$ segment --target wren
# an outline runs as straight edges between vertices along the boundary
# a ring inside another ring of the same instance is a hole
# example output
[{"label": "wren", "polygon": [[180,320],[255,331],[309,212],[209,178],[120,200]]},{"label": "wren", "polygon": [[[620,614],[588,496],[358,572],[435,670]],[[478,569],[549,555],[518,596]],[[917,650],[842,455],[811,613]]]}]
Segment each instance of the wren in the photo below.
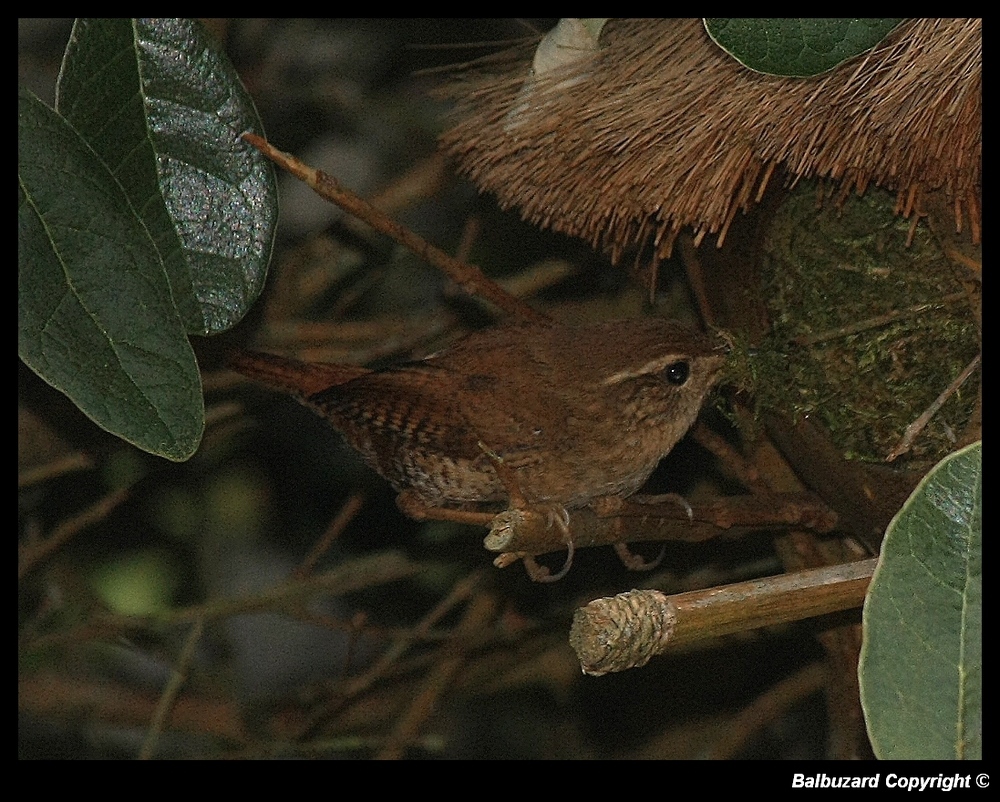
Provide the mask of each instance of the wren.
[{"label": "wren", "polygon": [[230,358],[230,367],[265,385],[288,392],[331,422],[366,462],[401,492],[408,491],[429,508],[451,508],[516,501],[566,511],[606,496],[625,497],[635,492],[693,424],[706,396],[717,381],[725,358],[719,340],[657,317],[573,327],[556,323],[518,323],[478,331],[425,359],[379,370],[336,364],[307,363],[263,353],[239,352]]}]

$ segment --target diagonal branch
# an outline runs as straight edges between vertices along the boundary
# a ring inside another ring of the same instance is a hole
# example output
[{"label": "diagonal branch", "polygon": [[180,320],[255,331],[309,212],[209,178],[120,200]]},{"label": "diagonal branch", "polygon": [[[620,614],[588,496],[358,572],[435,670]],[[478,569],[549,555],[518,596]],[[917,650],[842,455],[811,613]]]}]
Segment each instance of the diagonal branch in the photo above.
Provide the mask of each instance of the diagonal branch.
[{"label": "diagonal branch", "polygon": [[482,273],[479,268],[456,259],[399,224],[357,195],[344,188],[330,175],[310,167],[292,156],[275,148],[263,138],[251,133],[245,133],[242,138],[260,151],[268,158],[307,184],[320,196],[393,239],[441,271],[455,282],[470,296],[488,301],[510,316],[524,321],[545,322],[550,319],[522,300],[511,295]]}]

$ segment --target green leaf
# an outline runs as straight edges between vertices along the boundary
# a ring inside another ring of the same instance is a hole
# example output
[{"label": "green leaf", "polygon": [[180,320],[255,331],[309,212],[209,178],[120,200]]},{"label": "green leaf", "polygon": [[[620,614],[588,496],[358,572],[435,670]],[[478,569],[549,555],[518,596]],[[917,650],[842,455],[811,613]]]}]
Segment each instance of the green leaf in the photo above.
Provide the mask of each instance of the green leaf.
[{"label": "green leaf", "polygon": [[77,20],[65,55],[57,89],[57,108],[89,143],[118,178],[154,239],[163,259],[177,306],[190,334],[218,333],[234,325],[245,315],[262,290],[271,253],[277,214],[275,177],[269,161],[239,138],[245,131],[263,132],[253,103],[229,61],[196,21],[186,20],[87,20]]},{"label": "green leaf", "polygon": [[200,377],[194,355],[174,305],[166,275],[153,242],[122,189],[104,164],[65,120],[26,90],[18,89],[18,326],[20,358],[40,376],[65,394],[99,426],[148,451],[176,460],[187,459],[197,448],[203,428],[203,406]]},{"label": "green leaf", "polygon": [[888,527],[880,558],[863,610],[864,635],[859,672],[862,703],[873,748],[879,758],[926,759],[982,758],[982,474],[981,441],[944,458],[923,480]]},{"label": "green leaf", "polygon": [[804,19],[716,18],[703,21],[709,36],[724,50],[745,66],[757,72],[784,76],[807,77],[828,71],[845,61],[873,47],[900,23],[901,19]]}]

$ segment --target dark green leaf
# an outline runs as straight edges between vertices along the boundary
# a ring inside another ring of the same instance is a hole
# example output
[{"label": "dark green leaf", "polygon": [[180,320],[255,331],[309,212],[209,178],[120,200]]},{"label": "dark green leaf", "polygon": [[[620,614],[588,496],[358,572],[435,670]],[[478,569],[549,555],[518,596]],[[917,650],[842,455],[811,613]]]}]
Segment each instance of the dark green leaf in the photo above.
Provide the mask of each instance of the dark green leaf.
[{"label": "dark green leaf", "polygon": [[187,458],[197,449],[204,423],[200,377],[191,346],[178,316],[157,250],[119,184],[93,151],[64,119],[26,90],[19,90],[18,139],[18,272],[19,356],[43,379],[66,394],[99,426],[146,450],[176,460]]},{"label": "dark green leaf", "polygon": [[900,23],[901,19],[803,19],[715,18],[705,20],[705,26],[711,38],[724,50],[745,66],[758,72],[784,76],[807,77],[825,72],[873,47]]},{"label": "dark green leaf", "polygon": [[180,313],[190,334],[216,333],[232,326],[244,316],[262,289],[271,252],[277,212],[274,172],[265,158],[238,138],[245,131],[263,132],[253,104],[231,64],[197,22],[186,20],[118,20],[77,20],[65,56],[57,91],[57,107],[97,152],[125,188],[159,248]]},{"label": "dark green leaf", "polygon": [[982,466],[980,441],[943,459],[924,479],[888,527],[878,565],[864,606],[864,637],[859,674],[862,702],[873,747],[878,757],[910,759],[982,758]]}]

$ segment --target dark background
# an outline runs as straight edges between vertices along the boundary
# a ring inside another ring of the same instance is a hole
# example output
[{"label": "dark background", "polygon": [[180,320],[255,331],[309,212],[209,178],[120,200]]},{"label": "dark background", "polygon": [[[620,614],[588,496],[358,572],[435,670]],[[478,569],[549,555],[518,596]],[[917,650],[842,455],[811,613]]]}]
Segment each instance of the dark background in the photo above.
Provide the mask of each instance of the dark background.
[{"label": "dark background", "polygon": [[[779,570],[768,540],[672,547],[657,576],[628,573],[607,548],[583,551],[567,579],[554,585],[533,585],[518,566],[495,570],[479,530],[415,524],[396,512],[391,489],[342,446],[336,433],[292,400],[220,379],[216,342],[197,342],[210,415],[238,402],[240,415],[209,426],[200,454],[178,466],[143,454],[99,432],[21,365],[18,410],[41,425],[49,440],[34,440],[35,425],[18,427],[20,468],[78,449],[91,456],[91,468],[27,486],[19,492],[19,532],[47,531],[118,486],[132,485],[130,497],[101,521],[83,530],[41,570],[18,587],[22,638],[52,624],[51,605],[61,606],[64,626],[106,603],[99,589],[136,581],[154,598],[173,606],[263,589],[284,579],[309,550],[349,495],[362,492],[366,504],[316,569],[381,549],[397,549],[438,566],[424,577],[322,605],[317,612],[340,624],[365,618],[359,634],[271,613],[235,617],[206,629],[184,694],[209,720],[200,731],[166,729],[158,754],[171,757],[292,756],[368,757],[439,657],[432,649],[417,649],[353,708],[353,718],[329,723],[320,747],[281,739],[343,680],[364,670],[398,631],[414,625],[466,574],[482,570],[481,591],[496,607],[491,636],[465,654],[468,666],[443,693],[405,754],[410,757],[480,758],[693,757],[810,758],[825,755],[825,715],[821,693],[777,684],[808,672],[820,654],[808,625],[749,635],[657,659],[641,670],[594,679],[581,676],[565,638],[574,608],[595,597],[647,585],[676,589],[708,586]],[[270,140],[363,194],[378,193],[435,151],[436,137],[446,124],[447,103],[432,96],[445,74],[435,70],[498,51],[500,42],[540,35],[553,20],[210,20],[255,100]],[[104,640],[100,637],[48,652],[21,667],[19,754],[25,758],[133,756],[186,632]],[[313,321],[412,323],[415,328],[440,318],[465,329],[488,322],[483,313],[456,296],[434,271],[385,241],[361,232],[288,176],[282,176],[279,233],[263,310],[282,271],[306,276],[318,260],[333,275],[299,312]],[[446,250],[454,251],[471,216],[481,228],[470,259],[497,277],[522,273],[546,258],[566,261],[571,276],[545,291],[538,302],[573,317],[639,313],[647,293],[580,243],[530,229],[461,179],[449,177],[428,197],[396,213],[397,218]],[[49,103],[71,22],[23,19],[19,23],[19,80]],[[684,443],[653,478],[662,489],[692,493],[708,467],[699,447]],[[381,348],[376,324],[372,342],[354,346],[359,356],[378,352],[385,361],[428,352],[438,341],[428,336],[397,354]],[[220,340],[228,344],[257,344],[269,318],[261,310]],[[669,311],[686,302],[686,290],[667,264],[656,304]],[[443,633],[457,621],[454,613],[437,627]]]}]

